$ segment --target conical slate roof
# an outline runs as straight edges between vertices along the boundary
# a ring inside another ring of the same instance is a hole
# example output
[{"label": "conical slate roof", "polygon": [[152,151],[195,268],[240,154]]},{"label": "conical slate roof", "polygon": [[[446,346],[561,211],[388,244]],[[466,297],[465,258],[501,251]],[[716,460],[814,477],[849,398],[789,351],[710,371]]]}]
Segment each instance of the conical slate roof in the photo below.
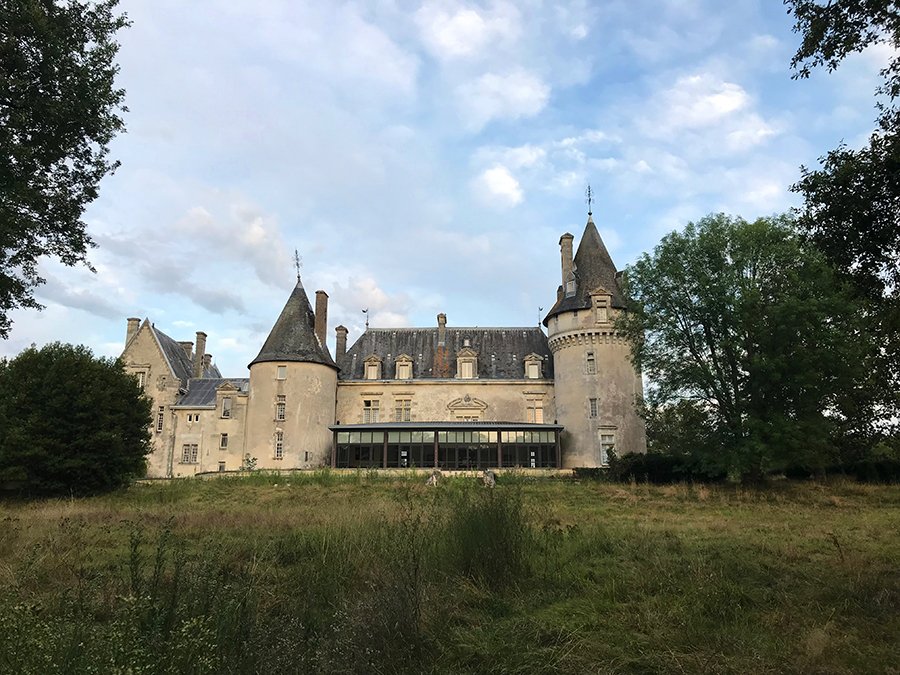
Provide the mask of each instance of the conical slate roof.
[{"label": "conical slate roof", "polygon": [[590,215],[574,258],[574,272],[576,280],[576,291],[573,297],[564,297],[553,306],[543,321],[546,327],[550,318],[564,312],[591,308],[590,293],[601,287],[611,294],[611,305],[616,308],[624,308],[626,304],[617,280],[617,272],[614,264]]},{"label": "conical slate roof", "polygon": [[320,343],[315,333],[315,316],[299,278],[297,283],[257,357],[247,367],[263,362],[299,362],[316,363],[339,369],[328,352],[326,346]]}]

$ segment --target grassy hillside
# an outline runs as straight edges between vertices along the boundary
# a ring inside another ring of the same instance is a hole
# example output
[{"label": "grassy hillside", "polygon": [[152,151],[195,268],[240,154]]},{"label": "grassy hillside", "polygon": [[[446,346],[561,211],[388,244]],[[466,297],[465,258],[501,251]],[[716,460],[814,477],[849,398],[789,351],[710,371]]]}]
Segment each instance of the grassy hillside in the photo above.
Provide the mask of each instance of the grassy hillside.
[{"label": "grassy hillside", "polygon": [[506,476],[493,491],[465,478],[426,488],[423,478],[376,474],[340,476],[328,473],[139,485],[110,497],[0,505],[0,672],[673,672],[897,672],[900,601],[900,486],[777,484],[765,489],[691,486],[653,487]]}]

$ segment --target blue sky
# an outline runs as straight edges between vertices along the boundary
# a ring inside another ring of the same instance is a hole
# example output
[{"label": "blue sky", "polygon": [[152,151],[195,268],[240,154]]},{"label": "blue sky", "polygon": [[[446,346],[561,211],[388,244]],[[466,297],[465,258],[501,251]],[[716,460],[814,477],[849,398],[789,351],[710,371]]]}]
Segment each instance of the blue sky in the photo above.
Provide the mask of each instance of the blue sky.
[{"label": "blue sky", "polygon": [[836,73],[793,82],[788,64],[799,40],[781,3],[765,0],[443,2],[355,2],[122,0],[133,26],[121,33],[120,83],[127,91],[127,132],[114,142],[111,155],[123,162],[84,216],[99,247],[89,254],[97,274],[45,260],[40,269],[49,282],[35,293],[46,310],[15,313],[11,339],[0,343],[3,356],[53,340],[87,344],[98,354],[118,355],[123,347],[126,316],[148,317],[174,339],[191,339],[198,329],[208,333],[208,348],[225,375],[243,376],[288,296],[294,282],[293,251],[299,248],[307,292],[322,288],[330,294],[329,335],[342,322],[354,341],[363,329],[362,307],[369,307],[372,327],[436,325],[435,314],[444,311],[451,326],[535,325],[539,308],[550,309],[559,280],[558,236],[569,230],[579,238],[587,216],[583,190],[589,182],[597,196],[593,217],[620,269],[654,246],[663,234],[718,210],[750,218],[781,212],[798,203],[789,187],[807,165],[842,141],[858,147],[874,126],[873,92],[889,53],[879,46],[847,59]]}]

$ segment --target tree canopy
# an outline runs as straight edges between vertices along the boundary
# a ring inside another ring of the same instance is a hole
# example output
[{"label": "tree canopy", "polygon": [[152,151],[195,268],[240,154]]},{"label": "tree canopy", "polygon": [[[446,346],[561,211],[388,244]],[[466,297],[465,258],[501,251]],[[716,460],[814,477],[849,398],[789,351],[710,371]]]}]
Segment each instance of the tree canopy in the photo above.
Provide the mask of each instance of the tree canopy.
[{"label": "tree canopy", "polygon": [[149,452],[150,400],[146,398],[134,378],[126,374],[118,360],[95,358],[87,347],[53,343],[39,349],[30,347],[11,360],[0,360],[0,488],[31,494],[87,494],[113,489],[145,473],[145,455]]},{"label": "tree canopy", "polygon": [[118,166],[108,159],[109,142],[125,127],[119,113],[126,110],[123,105],[124,91],[115,86],[117,45],[115,32],[128,24],[125,16],[113,13],[118,0],[0,0],[0,338],[7,336],[10,328],[9,312],[16,307],[40,308],[32,293],[42,281],[37,271],[40,256],[53,255],[68,266],[86,261],[87,249],[93,245],[81,218],[87,204],[97,198],[99,181]]},{"label": "tree canopy", "polygon": [[834,454],[833,431],[844,420],[843,407],[856,386],[867,343],[856,339],[856,316],[849,291],[836,278],[822,255],[796,235],[788,216],[762,218],[752,222],[719,214],[711,215],[663,238],[652,254],[644,254],[626,273],[630,311],[619,320],[619,327],[633,341],[635,361],[647,374],[650,433],[656,419],[671,438],[691,439],[686,451],[708,472],[757,477],[793,462],[815,467],[829,462]]},{"label": "tree canopy", "polygon": [[857,293],[856,302],[865,310],[877,348],[869,369],[879,377],[872,379],[872,404],[866,414],[888,424],[900,411],[900,204],[900,111],[896,105],[900,90],[900,7],[894,0],[838,0],[824,4],[811,0],[784,0],[796,20],[794,30],[801,35],[801,43],[791,62],[796,78],[807,78],[817,66],[835,70],[846,56],[876,44],[887,44],[895,50],[882,70],[882,83],[874,93],[879,113],[875,128],[865,148],[854,149],[842,144],[822,157],[818,169],[801,168],[801,180],[792,188],[805,199],[797,221],[808,236],[844,277],[852,282]]}]

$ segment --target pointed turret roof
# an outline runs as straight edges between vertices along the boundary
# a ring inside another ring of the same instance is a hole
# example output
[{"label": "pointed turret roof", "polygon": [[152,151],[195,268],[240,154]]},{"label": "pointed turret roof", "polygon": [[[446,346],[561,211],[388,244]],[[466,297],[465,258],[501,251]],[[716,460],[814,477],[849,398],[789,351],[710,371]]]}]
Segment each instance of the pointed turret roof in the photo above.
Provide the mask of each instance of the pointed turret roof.
[{"label": "pointed turret roof", "polygon": [[257,357],[250,363],[248,367],[261,362],[299,362],[316,363],[339,369],[328,352],[326,346],[320,343],[315,333],[315,316],[299,277],[297,283]]},{"label": "pointed turret roof", "polygon": [[574,272],[576,280],[576,291],[573,297],[564,297],[553,306],[543,321],[546,327],[550,318],[564,312],[582,309],[591,308],[591,293],[600,288],[605,289],[611,296],[612,307],[624,308],[626,304],[617,277],[617,271],[613,262],[590,214],[574,258]]}]

